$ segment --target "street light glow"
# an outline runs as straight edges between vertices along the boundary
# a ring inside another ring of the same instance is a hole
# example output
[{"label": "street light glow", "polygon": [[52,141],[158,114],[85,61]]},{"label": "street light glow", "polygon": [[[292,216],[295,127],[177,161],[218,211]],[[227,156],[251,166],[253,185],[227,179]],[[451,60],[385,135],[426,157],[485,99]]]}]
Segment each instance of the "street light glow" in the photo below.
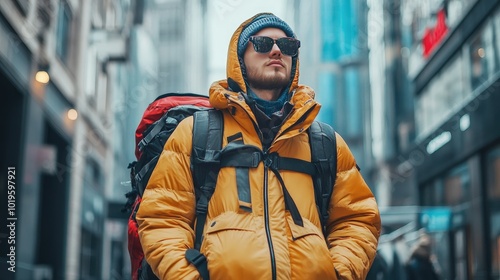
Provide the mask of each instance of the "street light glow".
[{"label": "street light glow", "polygon": [[479,57],[484,58],[485,56],[485,52],[484,48],[479,48],[477,51]]},{"label": "street light glow", "polygon": [[40,82],[38,83],[46,84],[50,81],[50,77],[48,73],[49,72],[47,72],[43,70],[40,70],[36,73],[35,77],[36,81]]},{"label": "street light glow", "polygon": [[77,119],[78,115],[78,112],[74,109],[70,109],[69,111],[68,109],[67,115],[68,119],[73,121]]}]

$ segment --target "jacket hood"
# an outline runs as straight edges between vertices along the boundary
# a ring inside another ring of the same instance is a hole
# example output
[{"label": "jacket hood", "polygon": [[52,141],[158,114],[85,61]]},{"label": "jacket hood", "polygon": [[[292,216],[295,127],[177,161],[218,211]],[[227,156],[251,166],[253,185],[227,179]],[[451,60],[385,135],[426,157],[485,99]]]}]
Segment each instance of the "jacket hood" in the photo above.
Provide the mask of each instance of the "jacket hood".
[{"label": "jacket hood", "polygon": [[[230,40],[228,51],[227,64],[226,68],[226,72],[228,84],[232,91],[240,91],[247,92],[247,87],[245,81],[244,75],[242,71],[241,63],[243,63],[243,58],[238,56],[238,43],[241,35],[244,29],[258,18],[262,18],[264,16],[275,16],[271,13],[259,13],[247,20],[242,23],[236,30],[233,34]],[[298,86],[299,68],[299,62],[298,55],[292,58],[291,80],[288,86],[288,91],[291,92],[295,90]]]},{"label": "jacket hood", "polygon": [[[211,86],[209,92],[209,99],[210,103],[214,108],[219,109],[226,109],[231,105],[229,104],[239,100],[243,107],[247,107],[248,111],[251,111],[249,107],[245,105],[246,103],[242,97],[241,97],[240,93],[232,90],[234,86],[231,85],[231,81],[225,80],[214,81]],[[298,85],[296,84],[293,92],[291,96],[290,102],[293,104],[299,105],[300,107],[308,103],[313,104],[318,107],[318,111],[321,105],[314,100],[315,96],[315,93],[313,89],[306,85]]]},{"label": "jacket hood", "polygon": [[[253,124],[258,122],[252,110],[245,100],[243,93],[231,91],[226,80],[221,80],[213,83],[210,88],[209,97],[210,104],[215,108],[221,110],[229,110],[235,119],[239,122],[242,127],[251,128]],[[282,125],[280,131],[288,130],[290,134],[294,134],[299,133],[299,129],[307,129],[315,119],[321,107],[321,105],[314,100],[315,93],[311,88],[305,85],[298,85],[292,94],[289,102],[294,105],[292,111],[287,119]],[[289,129],[297,123],[301,123],[294,130]]]}]

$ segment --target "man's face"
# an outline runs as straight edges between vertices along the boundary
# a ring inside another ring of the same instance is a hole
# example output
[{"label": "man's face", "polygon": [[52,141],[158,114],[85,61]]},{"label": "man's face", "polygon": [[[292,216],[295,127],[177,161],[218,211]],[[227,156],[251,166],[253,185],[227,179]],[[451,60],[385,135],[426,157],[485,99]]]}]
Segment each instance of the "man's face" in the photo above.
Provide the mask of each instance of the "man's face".
[{"label": "man's face", "polygon": [[[246,68],[247,76],[247,81],[252,88],[256,89],[269,90],[282,89],[289,84],[291,77],[291,73],[292,57],[287,55],[282,54],[278,46],[274,44],[270,52],[266,53],[259,53],[255,51],[251,42],[250,41],[244,54],[243,59]],[[275,39],[286,37],[286,34],[281,29],[275,28],[266,28],[253,35],[256,36],[266,36]]]}]

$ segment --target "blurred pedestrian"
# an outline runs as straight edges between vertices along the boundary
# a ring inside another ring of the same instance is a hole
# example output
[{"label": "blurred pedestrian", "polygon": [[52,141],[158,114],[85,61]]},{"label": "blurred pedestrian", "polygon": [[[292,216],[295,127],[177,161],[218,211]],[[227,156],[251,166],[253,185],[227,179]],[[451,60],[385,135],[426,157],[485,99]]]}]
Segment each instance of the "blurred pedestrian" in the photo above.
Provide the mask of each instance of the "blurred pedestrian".
[{"label": "blurred pedestrian", "polygon": [[439,280],[440,278],[434,266],[432,258],[433,256],[431,250],[431,238],[427,235],[422,235],[418,243],[413,250],[411,255],[406,265],[407,279],[410,280]]},{"label": "blurred pedestrian", "polygon": [[374,260],[374,261],[366,278],[366,280],[384,280],[389,279],[388,277],[389,271],[389,267],[384,257],[378,252],[377,253]]}]

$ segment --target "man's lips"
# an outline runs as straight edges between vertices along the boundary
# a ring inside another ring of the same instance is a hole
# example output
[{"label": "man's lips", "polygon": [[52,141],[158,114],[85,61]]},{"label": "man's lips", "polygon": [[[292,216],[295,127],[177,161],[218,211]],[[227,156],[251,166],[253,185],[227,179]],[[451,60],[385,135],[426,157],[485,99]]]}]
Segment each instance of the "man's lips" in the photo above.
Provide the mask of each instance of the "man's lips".
[{"label": "man's lips", "polygon": [[272,60],[274,61],[270,61],[267,65],[268,66],[279,66],[284,67],[283,63],[282,62],[277,60]]}]

